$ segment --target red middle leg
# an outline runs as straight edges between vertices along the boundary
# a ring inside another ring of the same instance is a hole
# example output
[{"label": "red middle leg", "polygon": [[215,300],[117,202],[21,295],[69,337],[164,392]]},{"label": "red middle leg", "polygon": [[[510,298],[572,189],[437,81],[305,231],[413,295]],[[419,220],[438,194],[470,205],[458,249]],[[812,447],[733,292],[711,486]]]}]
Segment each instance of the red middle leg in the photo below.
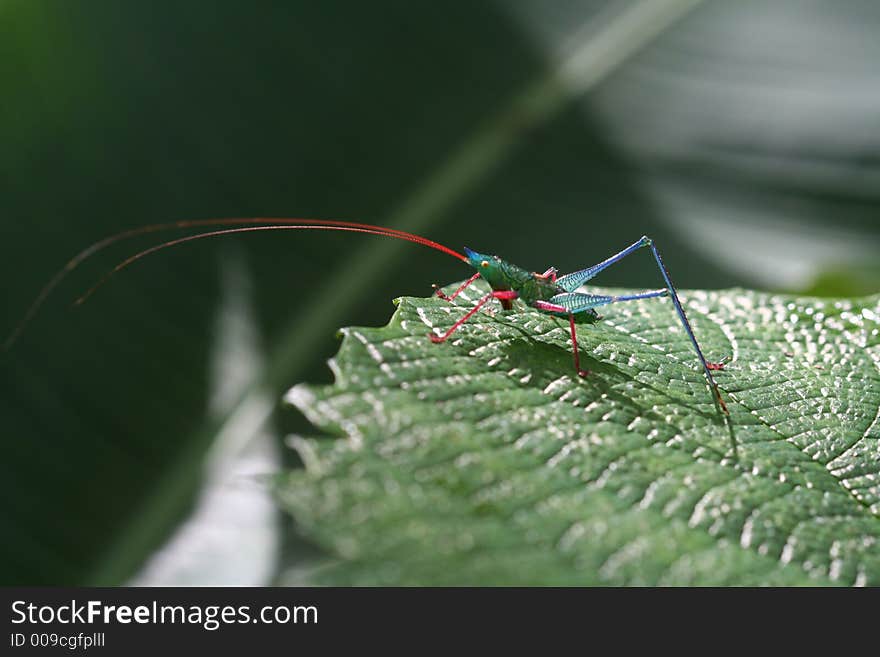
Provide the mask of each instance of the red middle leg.
[{"label": "red middle leg", "polygon": [[567,313],[570,321],[570,331],[573,349],[574,366],[578,376],[585,377],[589,375],[590,370],[581,370],[579,360],[579,350],[577,340],[576,328],[574,314],[570,313],[565,307],[547,302],[543,301],[536,301],[533,306],[543,311],[558,313]]},{"label": "red middle leg", "polygon": [[555,267],[551,267],[544,272],[544,273],[539,275],[541,278],[548,279],[551,283],[555,283],[557,279],[558,271]]},{"label": "red middle leg", "polygon": [[590,370],[581,370],[579,362],[579,350],[577,340],[575,320],[573,314],[569,314],[571,338],[572,340],[574,360],[574,365],[578,376],[585,377],[590,374]]}]

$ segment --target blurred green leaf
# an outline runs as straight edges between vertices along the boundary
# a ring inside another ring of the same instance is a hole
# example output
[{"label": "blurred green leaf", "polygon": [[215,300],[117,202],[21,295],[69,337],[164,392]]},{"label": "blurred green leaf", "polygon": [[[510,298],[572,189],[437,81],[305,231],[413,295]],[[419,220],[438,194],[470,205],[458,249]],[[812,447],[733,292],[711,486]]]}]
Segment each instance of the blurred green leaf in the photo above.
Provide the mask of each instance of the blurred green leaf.
[{"label": "blurred green leaf", "polygon": [[880,435],[880,296],[851,300],[797,298],[734,290],[686,293],[686,307],[708,358],[733,357],[718,377],[731,412],[728,422],[717,412],[690,345],[667,300],[614,305],[603,322],[579,327],[579,339],[593,374],[584,380],[572,375],[567,323],[529,309],[478,316],[449,343],[434,346],[424,335],[448,327],[474,299],[452,306],[438,299],[403,298],[387,327],[346,329],[340,351],[331,364],[337,380],[330,386],[296,386],[286,397],[319,427],[342,438],[293,440],[306,467],[283,475],[278,494],[305,534],[332,554],[312,575],[314,581],[333,584],[880,584],[880,487],[877,482]]},{"label": "blurred green leaf", "polygon": [[[582,102],[585,112],[602,120],[608,143],[634,166],[641,189],[656,206],[662,224],[695,251],[737,276],[739,285],[802,292],[819,272],[843,264],[872,265],[880,248],[877,219],[880,183],[880,68],[874,64],[880,57],[880,3],[864,0],[844,0],[833,3],[796,0],[740,0],[736,2],[702,2]],[[514,6],[524,28],[554,57],[563,43],[576,36],[599,2],[546,3],[539,0],[516,0]],[[652,5],[652,1],[631,1],[619,5]]]},{"label": "blurred green leaf", "polygon": [[854,266],[842,266],[831,268],[821,272],[804,292],[810,295],[832,297],[843,297],[864,296],[876,292],[880,287],[880,267],[875,265],[862,267]]}]

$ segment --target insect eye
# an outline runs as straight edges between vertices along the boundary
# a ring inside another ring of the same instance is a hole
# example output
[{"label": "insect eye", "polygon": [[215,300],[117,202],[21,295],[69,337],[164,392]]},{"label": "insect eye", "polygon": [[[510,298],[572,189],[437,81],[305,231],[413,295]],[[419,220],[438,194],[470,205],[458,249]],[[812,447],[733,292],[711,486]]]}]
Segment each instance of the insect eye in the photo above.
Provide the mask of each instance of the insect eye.
[{"label": "insect eye", "polygon": [[481,267],[485,268],[489,266],[489,262],[485,260],[484,260],[480,263],[481,265]]}]

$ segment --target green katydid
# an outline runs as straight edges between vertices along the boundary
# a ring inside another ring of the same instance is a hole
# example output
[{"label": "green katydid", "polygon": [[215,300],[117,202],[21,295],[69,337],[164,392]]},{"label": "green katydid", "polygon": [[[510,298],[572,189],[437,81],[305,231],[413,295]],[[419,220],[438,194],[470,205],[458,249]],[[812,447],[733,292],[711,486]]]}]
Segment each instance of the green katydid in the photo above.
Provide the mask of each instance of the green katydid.
[{"label": "green katydid", "polygon": [[[614,303],[668,296],[696,353],[711,391],[721,411],[727,416],[728,411],[712,372],[723,369],[723,363],[706,361],[658,250],[651,239],[645,236],[624,249],[596,265],[561,276],[551,267],[541,274],[524,269],[506,261],[496,255],[487,255],[465,248],[465,255],[425,237],[395,229],[349,221],[302,219],[247,218],[243,219],[206,219],[142,226],[113,235],[91,245],[72,258],[43,288],[4,345],[7,350],[17,338],[50,293],[64,277],[84,260],[104,248],[123,239],[158,231],[214,226],[216,230],[189,235],[162,243],[139,252],[121,262],[75,302],[81,303],[95,292],[111,276],[142,258],[155,252],[194,240],[246,232],[273,230],[334,230],[369,234],[395,238],[423,245],[453,256],[474,268],[476,272],[451,295],[436,290],[438,297],[451,301],[479,277],[485,280],[493,290],[480,298],[471,309],[441,334],[430,333],[429,338],[436,343],[443,343],[468,320],[492,299],[497,299],[504,309],[510,309],[514,300],[518,300],[542,313],[569,318],[575,372],[580,376],[587,376],[590,372],[581,369],[576,327],[576,316],[588,315],[597,320],[596,308]],[[612,296],[577,292],[578,288],[607,268],[642,248],[649,248],[664,279],[665,287],[636,294]]]}]

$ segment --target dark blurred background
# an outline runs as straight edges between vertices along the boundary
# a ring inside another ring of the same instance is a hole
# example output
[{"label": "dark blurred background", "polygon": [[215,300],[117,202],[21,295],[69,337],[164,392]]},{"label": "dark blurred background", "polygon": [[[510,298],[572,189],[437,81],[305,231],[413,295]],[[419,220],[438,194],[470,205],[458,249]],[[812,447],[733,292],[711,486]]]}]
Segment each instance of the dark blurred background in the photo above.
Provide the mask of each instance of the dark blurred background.
[{"label": "dark blurred background", "polygon": [[[414,230],[456,248],[467,245],[537,270],[553,265],[564,271],[593,264],[647,233],[655,238],[678,286],[707,288],[734,286],[831,295],[862,295],[880,290],[880,225],[880,5],[872,0],[741,0],[425,2],[149,2],[6,0],[0,8],[0,273],[4,282],[2,331],[10,331],[46,279],[80,248],[111,233],[146,223],[215,217],[280,216],[350,219]],[[83,307],[72,310],[69,302],[118,260],[157,241],[156,236],[120,244],[89,261],[58,289],[2,364],[0,463],[0,583],[256,584],[305,581],[314,552],[277,513],[267,491],[266,474],[297,465],[282,436],[309,431],[308,424],[278,400],[297,381],[328,382],[337,326],[386,323],[398,295],[427,295],[433,282],[447,283],[467,276],[460,263],[413,245],[356,235],[290,232],[247,235],[186,245],[146,260],[115,279]],[[604,274],[602,284],[656,288],[658,274],[650,258],[636,256]]]}]

